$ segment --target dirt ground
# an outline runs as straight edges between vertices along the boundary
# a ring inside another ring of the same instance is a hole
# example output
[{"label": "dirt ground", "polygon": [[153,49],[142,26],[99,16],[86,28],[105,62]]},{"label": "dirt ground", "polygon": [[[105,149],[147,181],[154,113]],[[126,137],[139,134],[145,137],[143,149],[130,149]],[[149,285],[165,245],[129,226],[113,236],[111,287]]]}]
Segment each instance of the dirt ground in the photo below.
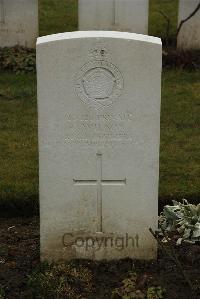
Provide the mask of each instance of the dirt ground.
[{"label": "dirt ground", "polygon": [[[27,285],[28,277],[31,273],[39,264],[39,218],[9,218],[11,219],[0,218],[0,285],[5,291],[6,294],[5,299],[16,299],[33,298]],[[161,286],[166,289],[166,293],[165,298],[174,299],[185,299],[196,298],[200,299],[200,293],[193,296],[186,283],[173,261],[159,249],[158,260],[153,262],[137,261],[127,259],[110,262],[106,262],[78,261],[78,263],[88,268],[92,271],[94,284],[94,293],[89,298],[94,299],[107,298],[111,298],[111,293],[113,289],[120,286],[123,279],[127,277],[127,273],[132,270],[138,273],[138,287],[142,288],[147,284],[154,286]],[[185,271],[195,285],[200,282],[200,245],[184,245],[180,247],[176,247],[176,252]]]}]

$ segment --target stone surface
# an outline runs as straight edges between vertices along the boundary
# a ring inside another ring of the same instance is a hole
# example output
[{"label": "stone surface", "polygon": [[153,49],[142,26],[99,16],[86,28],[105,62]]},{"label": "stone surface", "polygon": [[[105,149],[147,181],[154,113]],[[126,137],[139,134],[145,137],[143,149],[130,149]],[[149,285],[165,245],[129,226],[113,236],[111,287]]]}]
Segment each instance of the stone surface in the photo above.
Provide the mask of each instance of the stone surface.
[{"label": "stone surface", "polygon": [[37,66],[39,122],[40,197],[41,243],[41,258],[50,260],[78,258],[107,259],[130,257],[149,259],[156,257],[156,245],[149,231],[149,227],[156,228],[157,224],[159,153],[161,78],[161,41],[157,38],[130,33],[100,31],[96,32],[85,31],[53,35],[39,38],[37,44]]},{"label": "stone surface", "polygon": [[36,44],[36,39],[38,35],[38,0],[0,0],[0,47],[9,47],[17,45],[23,46],[31,48],[35,48]]},{"label": "stone surface", "polygon": [[148,18],[149,4],[149,0],[79,0],[79,30],[109,30],[120,31],[133,32],[143,34],[148,34]]},{"label": "stone surface", "polygon": [[[200,49],[200,9],[193,17],[183,24],[183,25],[178,36],[177,44],[178,48],[186,50],[189,49]],[[199,0],[179,0],[179,8],[178,25],[183,20],[187,18],[195,9],[199,3]]]}]

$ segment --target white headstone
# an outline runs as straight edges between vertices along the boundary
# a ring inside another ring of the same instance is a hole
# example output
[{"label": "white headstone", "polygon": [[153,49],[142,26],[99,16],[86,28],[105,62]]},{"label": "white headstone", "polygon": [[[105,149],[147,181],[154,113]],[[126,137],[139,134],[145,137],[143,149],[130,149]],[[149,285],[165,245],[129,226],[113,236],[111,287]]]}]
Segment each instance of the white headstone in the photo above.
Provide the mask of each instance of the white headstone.
[{"label": "white headstone", "polygon": [[132,32],[143,34],[148,34],[148,20],[149,0],[79,0],[79,30],[110,30]]},{"label": "white headstone", "polygon": [[[183,25],[179,33],[177,43],[178,48],[181,49],[185,50],[190,49],[200,49],[200,10],[198,10],[198,12],[186,22]],[[185,19],[193,12],[200,2],[199,0],[179,0],[179,6],[178,25],[179,25],[181,21]]]},{"label": "white headstone", "polygon": [[31,48],[35,48],[36,44],[36,39],[38,35],[38,0],[0,0],[0,47],[11,47],[17,45],[23,46]]},{"label": "white headstone", "polygon": [[73,258],[110,259],[128,257],[150,259],[156,257],[156,245],[149,231],[149,227],[156,228],[157,224],[160,116],[161,78],[161,42],[159,38],[128,33],[99,31],[56,34],[39,38],[37,44],[37,53],[39,125],[40,193],[41,247],[41,259],[68,259]]}]

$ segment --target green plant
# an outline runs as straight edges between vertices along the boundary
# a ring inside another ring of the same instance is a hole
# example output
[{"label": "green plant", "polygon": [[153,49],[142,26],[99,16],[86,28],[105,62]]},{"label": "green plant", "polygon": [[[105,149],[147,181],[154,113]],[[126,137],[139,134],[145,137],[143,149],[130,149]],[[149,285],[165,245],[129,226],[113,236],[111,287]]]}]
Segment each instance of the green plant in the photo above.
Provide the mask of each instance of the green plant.
[{"label": "green plant", "polygon": [[122,281],[122,286],[113,290],[112,294],[112,298],[120,298],[124,299],[139,298],[143,299],[144,297],[143,293],[142,296],[142,297],[138,295],[141,295],[140,290],[139,292],[136,288],[137,274],[134,272],[129,272],[129,276]]},{"label": "green plant", "polygon": [[137,274],[134,272],[129,272],[128,278],[125,278],[122,282],[122,286],[113,290],[112,294],[112,298],[130,299],[134,298],[135,299],[145,299],[145,295],[139,290],[138,291],[136,283],[137,281]]},{"label": "green plant", "polygon": [[5,299],[5,292],[2,286],[0,284],[0,299]]},{"label": "green plant", "polygon": [[164,298],[164,293],[165,295],[166,290],[159,286],[157,287],[149,287],[147,291],[147,299],[160,299]]},{"label": "green plant", "polygon": [[167,205],[165,206],[163,211],[160,216],[159,219],[160,228],[164,231],[176,231],[176,229],[181,236],[177,241],[177,244],[181,244],[182,241],[193,243],[200,241],[200,204],[196,205],[190,204],[184,198],[183,203],[182,203],[175,201],[173,201],[173,206]]},{"label": "green plant", "polygon": [[16,74],[32,72],[35,72],[36,68],[36,56],[35,51],[34,49],[30,49],[18,46],[14,46],[16,47],[9,48],[5,47],[6,48],[0,48],[0,69],[5,70],[7,70],[15,72]]},{"label": "green plant", "polygon": [[85,267],[81,266],[74,266],[73,264],[67,263],[52,264],[42,263],[40,268],[34,271],[30,276],[28,282],[28,286],[30,290],[31,294],[34,298],[62,298],[79,299],[86,298],[83,296],[91,293],[93,289],[92,275],[89,269]]},{"label": "green plant", "polygon": [[160,286],[154,287],[150,287],[146,290],[141,291],[137,286],[137,274],[134,272],[129,272],[129,273],[128,277],[123,280],[122,283],[121,287],[117,288],[114,289],[112,293],[112,298],[115,299],[119,298],[122,299],[160,299],[164,298],[164,295],[166,291],[161,287]]}]

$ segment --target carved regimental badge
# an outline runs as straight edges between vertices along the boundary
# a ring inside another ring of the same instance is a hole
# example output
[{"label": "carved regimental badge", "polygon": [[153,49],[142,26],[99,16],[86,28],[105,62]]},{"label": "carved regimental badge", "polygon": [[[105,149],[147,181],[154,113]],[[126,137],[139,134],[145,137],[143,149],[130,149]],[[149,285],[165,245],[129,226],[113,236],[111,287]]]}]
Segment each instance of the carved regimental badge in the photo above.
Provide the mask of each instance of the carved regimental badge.
[{"label": "carved regimental badge", "polygon": [[[112,104],[114,100],[118,98],[121,94],[123,87],[123,78],[120,72],[116,66],[110,62],[103,60],[104,57],[97,55],[94,60],[87,63],[81,68],[76,77],[75,84],[76,93],[81,100],[86,104],[94,107],[98,109]],[[103,51],[99,54],[104,53]]]}]

